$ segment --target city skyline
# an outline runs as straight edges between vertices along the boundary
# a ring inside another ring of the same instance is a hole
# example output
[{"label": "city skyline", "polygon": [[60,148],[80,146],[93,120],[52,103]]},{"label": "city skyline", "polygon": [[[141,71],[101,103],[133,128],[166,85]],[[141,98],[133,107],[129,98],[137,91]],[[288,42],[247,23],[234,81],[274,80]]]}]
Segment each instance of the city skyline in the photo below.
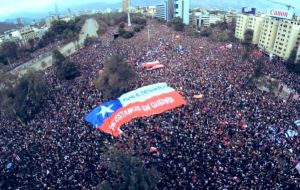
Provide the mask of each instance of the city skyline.
[{"label": "city skyline", "polygon": [[[57,3],[60,12],[66,12],[67,8],[75,9],[79,9],[81,5],[96,3],[101,3],[102,7],[108,7],[114,4],[114,8],[119,7],[117,8],[122,8],[122,0],[109,0],[111,1],[103,0],[87,0],[83,1],[65,0],[45,0],[41,1],[37,0],[15,0],[11,1],[6,1],[0,2],[0,20],[9,19],[19,17],[33,17],[35,15],[39,15],[43,16],[48,14],[50,12],[54,12],[54,7]],[[233,9],[237,10],[244,6],[253,7],[257,8],[259,12],[264,12],[268,8],[272,7],[277,8],[286,9],[286,7],[266,0],[252,0],[250,5],[248,0],[243,0],[238,1],[234,0],[200,0],[202,1],[195,0],[191,0],[191,8],[198,6],[204,8],[216,8]],[[132,0],[132,6],[139,6],[155,5],[161,2],[161,0]],[[300,11],[300,5],[298,8],[297,5],[296,0],[285,0],[281,1],[277,1],[285,4],[289,4],[295,6],[295,13],[299,15]],[[32,14],[33,16],[27,16]]]}]

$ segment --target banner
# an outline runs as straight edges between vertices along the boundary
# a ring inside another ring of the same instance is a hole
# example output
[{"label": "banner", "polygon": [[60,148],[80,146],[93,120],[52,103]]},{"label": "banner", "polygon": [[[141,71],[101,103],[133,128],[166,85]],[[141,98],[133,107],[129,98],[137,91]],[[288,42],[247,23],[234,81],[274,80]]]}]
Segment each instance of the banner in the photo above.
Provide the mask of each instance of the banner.
[{"label": "banner", "polygon": [[186,104],[186,102],[180,94],[170,87],[165,83],[158,83],[152,85],[146,86],[124,94],[117,99],[106,102],[101,105],[97,107],[90,113],[85,117],[85,120],[91,123],[96,128],[102,131],[113,135],[114,136],[120,136],[120,127],[124,124],[131,121],[134,118],[146,116],[150,116],[155,114],[159,114],[166,111]]},{"label": "banner", "polygon": [[152,61],[154,62],[149,62],[143,63],[141,64],[143,68],[150,68],[157,65],[160,65],[160,62],[158,61]]},{"label": "banner", "polygon": [[164,65],[160,64],[158,65],[156,65],[146,70],[148,70],[148,71],[157,69],[162,68],[164,68]]},{"label": "banner", "polygon": [[299,127],[300,127],[300,120],[296,120],[295,122],[294,120],[294,124]]},{"label": "banner", "polygon": [[293,11],[289,10],[273,9],[268,9],[267,14],[268,16],[273,17],[286,19],[291,20],[294,14]]},{"label": "banner", "polygon": [[251,14],[255,15],[256,11],[256,8],[252,8],[244,7],[242,9],[242,13],[247,14]]}]

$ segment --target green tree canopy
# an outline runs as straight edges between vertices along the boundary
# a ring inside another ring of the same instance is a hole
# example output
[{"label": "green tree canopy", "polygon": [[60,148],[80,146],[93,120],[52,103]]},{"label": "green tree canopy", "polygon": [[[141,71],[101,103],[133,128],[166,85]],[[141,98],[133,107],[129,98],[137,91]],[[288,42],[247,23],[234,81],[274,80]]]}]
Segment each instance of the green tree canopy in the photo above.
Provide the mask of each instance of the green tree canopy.
[{"label": "green tree canopy", "polygon": [[137,157],[130,153],[125,152],[119,149],[113,148],[108,151],[107,156],[105,156],[108,161],[107,165],[109,170],[113,173],[115,177],[109,181],[105,181],[98,186],[99,190],[129,190],[127,189],[134,190],[153,190],[158,182],[160,177],[160,176],[156,169],[152,168],[147,168],[143,162]]},{"label": "green tree canopy", "polygon": [[65,59],[64,55],[61,54],[58,50],[54,50],[53,53],[53,64],[56,69],[56,74],[59,79],[64,80],[62,79],[69,80],[70,80],[78,76],[80,76],[80,72],[79,68],[74,64],[76,63],[70,62],[71,61]]},{"label": "green tree canopy", "polygon": [[172,24],[175,31],[183,31],[185,26],[181,18],[180,17],[176,17],[172,20]]},{"label": "green tree canopy", "polygon": [[[19,118],[23,120],[28,120],[32,118],[43,106],[47,102],[45,102],[48,92],[48,85],[41,72],[36,72],[30,71],[25,75],[21,78],[17,79],[9,74],[2,75],[1,86],[5,88],[1,88],[1,97],[0,104],[2,113],[3,112],[10,117],[15,117]],[[14,82],[11,84],[13,82],[7,82],[10,80]]]},{"label": "green tree canopy", "polygon": [[250,46],[253,40],[253,34],[254,34],[253,30],[249,29],[247,29],[244,34],[244,39],[243,43],[248,46]]},{"label": "green tree canopy", "polygon": [[296,62],[297,52],[296,50],[293,50],[290,55],[286,62],[286,67],[289,72],[291,72],[295,73],[300,74],[300,59],[297,64]]},{"label": "green tree canopy", "polygon": [[135,77],[135,73],[134,71],[128,63],[124,61],[124,60],[121,56],[117,55],[113,55],[104,63],[104,67],[103,71],[100,76],[96,80],[96,86],[103,94],[104,98],[108,99],[113,98],[115,98],[121,95],[127,89],[128,89],[129,84]]},{"label": "green tree canopy", "polygon": [[5,42],[1,44],[0,51],[0,56],[5,57],[3,58],[16,59],[18,55],[18,47],[16,43],[14,42]]}]

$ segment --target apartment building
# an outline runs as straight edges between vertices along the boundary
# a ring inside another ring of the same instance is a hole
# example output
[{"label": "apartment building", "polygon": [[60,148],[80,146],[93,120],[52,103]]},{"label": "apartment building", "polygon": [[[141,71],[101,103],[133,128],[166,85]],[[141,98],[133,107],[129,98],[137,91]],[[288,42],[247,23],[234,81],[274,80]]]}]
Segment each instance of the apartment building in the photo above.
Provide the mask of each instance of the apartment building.
[{"label": "apartment building", "polygon": [[278,18],[270,17],[266,17],[262,26],[262,28],[258,45],[258,47],[268,53],[273,52],[273,49],[275,42],[280,19]]},{"label": "apartment building", "polygon": [[168,5],[167,6],[167,1],[165,1],[161,4],[156,5],[156,10],[155,17],[160,19],[168,21],[167,9]]},{"label": "apartment building", "polygon": [[217,24],[219,22],[223,22],[224,20],[224,16],[222,15],[204,14],[206,15],[201,15],[198,17],[196,23],[197,21],[197,26],[200,27],[208,27],[214,24]]},{"label": "apartment building", "polygon": [[175,17],[180,17],[183,21],[183,23],[188,24],[189,24],[190,17],[189,12],[189,7],[190,5],[189,0],[165,0],[160,4],[156,5],[156,12],[155,17],[163,19],[167,21],[171,20]]},{"label": "apartment building", "polygon": [[253,31],[253,38],[252,43],[254,44],[258,44],[260,39],[260,36],[263,24],[265,17],[256,15],[250,15],[249,14],[248,21],[246,29],[249,29]]},{"label": "apartment building", "polygon": [[298,46],[297,54],[296,59],[296,61],[300,61],[300,46]]},{"label": "apartment building", "polygon": [[182,18],[184,24],[185,23],[187,25],[189,24],[190,20],[189,10],[190,6],[190,0],[175,0],[175,15],[173,16]]},{"label": "apartment building", "polygon": [[248,19],[249,19],[248,15],[243,14],[239,14],[241,15],[238,15],[236,23],[235,36],[236,38],[240,40],[244,40],[244,34],[247,29],[248,23]]},{"label": "apartment building", "polygon": [[284,19],[280,20],[279,21],[277,32],[273,49],[273,54],[274,54],[284,59],[288,59],[292,51],[297,48],[298,50],[300,38],[300,21],[292,20],[282,20]]}]

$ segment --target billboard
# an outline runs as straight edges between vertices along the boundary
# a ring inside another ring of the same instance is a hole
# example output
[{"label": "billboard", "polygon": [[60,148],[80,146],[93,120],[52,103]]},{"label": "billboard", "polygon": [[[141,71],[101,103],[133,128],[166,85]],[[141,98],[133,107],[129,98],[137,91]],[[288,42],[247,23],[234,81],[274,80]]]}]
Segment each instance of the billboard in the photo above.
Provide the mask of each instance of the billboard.
[{"label": "billboard", "polygon": [[242,9],[242,13],[247,14],[255,14],[256,12],[256,8],[252,8],[244,7]]},{"label": "billboard", "polygon": [[293,15],[294,15],[293,11],[288,10],[272,9],[268,9],[267,14],[269,16],[278,18],[289,19],[289,20],[292,19]]}]

